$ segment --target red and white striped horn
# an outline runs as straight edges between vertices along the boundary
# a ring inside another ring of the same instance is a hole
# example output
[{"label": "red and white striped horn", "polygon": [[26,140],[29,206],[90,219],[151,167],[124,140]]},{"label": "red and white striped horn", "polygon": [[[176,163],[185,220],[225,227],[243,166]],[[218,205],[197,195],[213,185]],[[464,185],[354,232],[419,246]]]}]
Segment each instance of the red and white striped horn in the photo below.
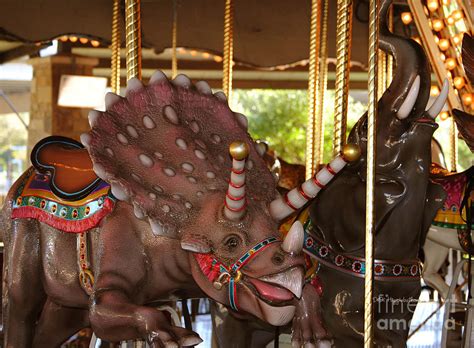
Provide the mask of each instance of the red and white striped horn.
[{"label": "red and white striped horn", "polygon": [[361,156],[360,148],[356,145],[352,144],[348,144],[344,146],[341,154],[335,158],[312,177],[299,186],[286,193],[285,196],[278,198],[271,202],[269,209],[271,216],[278,220],[281,220],[287,217],[302,207],[308,202],[316,197],[320,191],[322,189],[329,183],[336,174],[344,168],[347,163],[355,161]]},{"label": "red and white striped horn", "polygon": [[225,217],[230,220],[237,221],[241,219],[244,215],[247,202],[246,203],[245,182],[245,169],[246,159],[249,154],[249,147],[247,143],[241,141],[237,141],[230,144],[229,151],[233,159],[232,166],[232,171],[227,192],[226,194],[224,210]]}]

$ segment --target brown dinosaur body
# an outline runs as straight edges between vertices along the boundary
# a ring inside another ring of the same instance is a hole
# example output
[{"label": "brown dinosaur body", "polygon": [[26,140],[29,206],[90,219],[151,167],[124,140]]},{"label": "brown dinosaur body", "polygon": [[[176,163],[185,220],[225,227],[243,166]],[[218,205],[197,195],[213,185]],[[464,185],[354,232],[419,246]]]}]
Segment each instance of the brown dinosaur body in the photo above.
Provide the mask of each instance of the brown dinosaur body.
[{"label": "brown dinosaur body", "polygon": [[[158,71],[147,88],[136,80],[130,81],[126,99],[109,94],[106,113],[92,112],[90,116],[92,131],[81,138],[91,156],[95,172],[110,185],[115,207],[91,228],[80,232],[75,226],[59,230],[59,219],[69,217],[69,210],[55,207],[41,197],[21,199],[18,195],[32,174],[41,179],[45,174],[62,195],[68,196],[59,168],[69,167],[87,171],[90,166],[77,165],[77,157],[36,156],[42,164],[24,174],[10,190],[2,215],[5,250],[3,301],[5,333],[5,347],[56,347],[81,328],[90,326],[99,337],[112,342],[139,338],[147,340],[152,347],[192,346],[202,342],[197,334],[171,325],[166,315],[151,306],[157,302],[180,298],[209,297],[244,313],[250,313],[277,326],[291,322],[295,309],[295,301],[301,294],[303,276],[302,241],[302,226],[296,224],[289,237],[282,241],[275,221],[271,218],[267,207],[275,195],[275,182],[248,136],[243,116],[232,113],[224,100],[212,95],[207,84],[200,82],[194,88],[186,77],[180,76],[171,83]],[[89,296],[79,282],[81,233],[87,237],[89,253],[86,257],[95,279]],[[240,145],[232,147],[232,157],[227,154],[228,145],[237,140]],[[72,216],[77,219],[83,208],[76,208]],[[67,143],[61,153],[74,152]],[[24,213],[40,211],[35,216]]]}]

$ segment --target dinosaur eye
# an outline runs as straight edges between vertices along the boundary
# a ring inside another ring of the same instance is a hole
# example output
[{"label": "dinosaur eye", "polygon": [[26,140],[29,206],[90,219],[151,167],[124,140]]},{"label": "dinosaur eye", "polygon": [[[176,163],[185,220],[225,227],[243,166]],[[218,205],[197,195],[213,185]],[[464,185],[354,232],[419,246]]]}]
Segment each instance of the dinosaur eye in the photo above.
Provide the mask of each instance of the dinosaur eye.
[{"label": "dinosaur eye", "polygon": [[230,251],[232,251],[236,249],[240,244],[240,238],[234,235],[227,237],[224,242],[225,247]]}]

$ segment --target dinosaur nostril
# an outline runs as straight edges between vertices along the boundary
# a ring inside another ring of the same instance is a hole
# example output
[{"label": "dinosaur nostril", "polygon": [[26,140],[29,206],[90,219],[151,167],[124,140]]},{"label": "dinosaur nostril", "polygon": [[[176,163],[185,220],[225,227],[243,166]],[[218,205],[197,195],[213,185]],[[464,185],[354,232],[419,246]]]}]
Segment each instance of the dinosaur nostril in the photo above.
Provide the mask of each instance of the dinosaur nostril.
[{"label": "dinosaur nostril", "polygon": [[272,257],[272,261],[275,265],[279,265],[283,264],[284,260],[284,256],[282,254],[278,253],[277,253]]}]

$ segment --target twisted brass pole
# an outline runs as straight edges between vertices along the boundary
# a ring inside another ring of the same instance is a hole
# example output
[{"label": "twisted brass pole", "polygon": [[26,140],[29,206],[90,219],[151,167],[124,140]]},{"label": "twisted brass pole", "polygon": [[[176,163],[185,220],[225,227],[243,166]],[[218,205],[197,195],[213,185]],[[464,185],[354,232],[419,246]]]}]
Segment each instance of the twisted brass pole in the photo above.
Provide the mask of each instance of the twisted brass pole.
[{"label": "twisted brass pole", "polygon": [[319,66],[318,61],[320,40],[318,38],[320,23],[321,0],[312,0],[311,3],[310,38],[309,61],[308,99],[309,108],[308,109],[308,116],[306,136],[306,177],[307,179],[311,178],[314,172],[314,146],[316,134],[315,132],[316,116],[316,108],[318,85],[317,87]]},{"label": "twisted brass pole", "polygon": [[379,100],[382,96],[385,90],[386,86],[387,75],[386,66],[386,57],[387,55],[380,49],[378,49],[378,69],[377,67],[378,73],[378,98]]},{"label": "twisted brass pole", "polygon": [[177,63],[177,22],[178,18],[177,13],[178,9],[177,8],[177,0],[173,0],[173,13],[172,34],[172,78],[175,78],[177,74],[177,68],[178,70]]},{"label": "twisted brass pole", "polygon": [[316,127],[315,131],[316,133],[313,163],[314,168],[323,163],[324,147],[324,101],[327,84],[327,59],[328,55],[327,44],[327,36],[328,18],[329,0],[322,0],[321,7],[321,21],[320,44],[319,67],[317,99],[316,104]]},{"label": "twisted brass pole", "polygon": [[450,167],[452,172],[456,172],[457,170],[457,163],[458,155],[457,151],[458,147],[458,142],[457,129],[455,121],[453,116],[451,116],[450,119],[451,123],[450,128]]},{"label": "twisted brass pole", "polygon": [[365,280],[364,342],[364,348],[372,348],[373,344],[373,273],[375,222],[375,206],[374,201],[375,179],[376,141],[376,128],[378,75],[377,71],[378,65],[377,59],[378,39],[378,0],[370,1],[369,18],[369,50],[368,54],[369,58],[368,91],[369,96],[368,101],[367,142],[367,163],[366,196],[366,220],[365,257],[366,261]]},{"label": "twisted brass pole", "polygon": [[112,28],[111,53],[111,88],[113,93],[118,94],[120,93],[120,51],[121,45],[120,30],[120,0],[113,0]]},{"label": "twisted brass pole", "polygon": [[333,146],[333,155],[339,154],[346,141],[347,116],[348,102],[350,66],[351,52],[352,24],[352,18],[353,0],[337,0],[337,7],[336,52],[337,61],[336,66],[335,97],[334,131]]},{"label": "twisted brass pole", "polygon": [[141,79],[141,30],[140,7],[140,0],[126,0],[126,51],[127,73],[127,81],[135,77]]},{"label": "twisted brass pole", "polygon": [[[393,76],[393,59],[392,55],[388,54],[387,55],[387,67],[386,72],[387,70],[386,77],[386,88],[388,88],[392,80]],[[393,32],[393,5],[390,5],[388,24],[390,32]]]},{"label": "twisted brass pole", "polygon": [[224,32],[224,41],[223,64],[223,91],[227,96],[229,103],[231,102],[232,81],[233,57],[233,0],[226,0],[225,5]]}]

